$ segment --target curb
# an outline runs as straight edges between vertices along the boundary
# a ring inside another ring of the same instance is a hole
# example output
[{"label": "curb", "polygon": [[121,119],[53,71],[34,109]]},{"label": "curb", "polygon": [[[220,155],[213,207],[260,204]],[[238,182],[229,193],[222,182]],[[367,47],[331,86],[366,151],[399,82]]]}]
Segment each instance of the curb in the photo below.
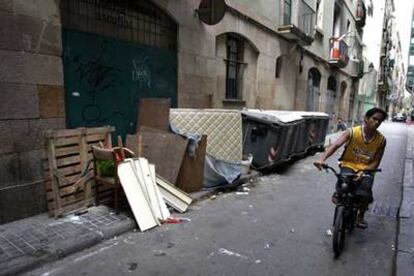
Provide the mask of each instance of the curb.
[{"label": "curb", "polygon": [[234,181],[234,182],[227,185],[219,186],[211,188],[197,192],[192,193],[189,195],[193,198],[194,202],[199,202],[207,199],[212,196],[218,194],[216,193],[222,192],[228,190],[234,190],[238,188],[240,186],[246,183],[250,183],[262,175],[258,172],[252,170],[251,173],[242,176],[238,179]]},{"label": "curb", "polygon": [[33,255],[24,255],[9,261],[6,265],[1,268],[0,275],[14,275],[28,271],[50,262],[56,261],[76,252],[78,252],[98,244],[102,241],[132,230],[137,227],[135,223],[132,219],[127,219],[116,224],[118,225],[104,227],[98,231],[88,233],[78,236],[75,240],[63,241],[50,245],[44,250]]},{"label": "curb", "polygon": [[402,199],[398,219],[398,229],[396,261],[396,270],[395,275],[398,276],[412,275],[414,268],[414,175],[413,152],[414,143],[412,142],[414,138],[414,130],[409,127],[407,137],[407,149],[406,153],[402,193]]}]

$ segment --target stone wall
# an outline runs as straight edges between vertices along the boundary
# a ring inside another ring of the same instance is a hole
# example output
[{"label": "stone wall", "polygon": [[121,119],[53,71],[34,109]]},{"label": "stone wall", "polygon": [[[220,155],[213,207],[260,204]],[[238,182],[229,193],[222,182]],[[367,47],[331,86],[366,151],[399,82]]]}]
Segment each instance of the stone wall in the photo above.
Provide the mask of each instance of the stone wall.
[{"label": "stone wall", "polygon": [[46,199],[43,178],[43,159],[45,155],[45,146],[44,131],[50,128],[65,128],[64,100],[61,34],[59,7],[59,1],[53,0],[2,0],[0,6],[0,146],[0,224],[13,220],[29,216],[46,211]]},{"label": "stone wall", "polygon": [[[156,0],[158,6],[165,10],[178,23],[178,107],[205,108],[239,108],[243,107],[269,109],[294,109],[294,93],[291,88],[295,87],[296,78],[275,79],[275,72],[276,58],[286,53],[291,45],[274,34],[249,22],[243,17],[227,11],[224,17],[217,25],[209,26],[201,22],[194,12],[199,5],[199,0],[175,1],[168,2],[160,0]],[[226,57],[225,34],[234,33],[244,38],[247,43],[245,48],[244,57],[247,65],[243,77],[243,97],[241,102],[229,102],[225,100],[225,83],[226,65],[224,61]],[[283,71],[293,72],[291,65],[288,61],[284,63]],[[254,11],[244,10],[250,14]]]}]

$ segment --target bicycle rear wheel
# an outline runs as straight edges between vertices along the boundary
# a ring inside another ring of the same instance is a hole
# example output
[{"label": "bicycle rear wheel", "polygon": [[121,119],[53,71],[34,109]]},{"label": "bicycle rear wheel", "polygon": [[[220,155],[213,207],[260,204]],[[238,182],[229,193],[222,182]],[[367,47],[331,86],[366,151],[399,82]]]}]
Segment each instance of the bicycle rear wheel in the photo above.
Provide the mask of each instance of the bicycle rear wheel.
[{"label": "bicycle rear wheel", "polygon": [[345,228],[344,208],[343,206],[339,206],[337,207],[336,208],[336,214],[334,223],[334,227],[332,243],[333,249],[335,256],[335,258],[338,258],[340,254],[341,254],[344,247],[345,237]]}]

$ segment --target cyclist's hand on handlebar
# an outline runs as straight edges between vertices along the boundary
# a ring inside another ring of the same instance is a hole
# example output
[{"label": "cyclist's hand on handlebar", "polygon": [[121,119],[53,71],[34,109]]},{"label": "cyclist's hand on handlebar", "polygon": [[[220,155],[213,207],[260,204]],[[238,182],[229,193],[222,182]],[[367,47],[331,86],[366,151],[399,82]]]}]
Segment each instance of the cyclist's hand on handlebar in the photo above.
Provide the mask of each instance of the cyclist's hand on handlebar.
[{"label": "cyclist's hand on handlebar", "polygon": [[319,169],[320,170],[324,169],[324,167],[325,169],[327,165],[326,162],[318,160],[319,161],[316,161],[313,163],[315,167]]}]

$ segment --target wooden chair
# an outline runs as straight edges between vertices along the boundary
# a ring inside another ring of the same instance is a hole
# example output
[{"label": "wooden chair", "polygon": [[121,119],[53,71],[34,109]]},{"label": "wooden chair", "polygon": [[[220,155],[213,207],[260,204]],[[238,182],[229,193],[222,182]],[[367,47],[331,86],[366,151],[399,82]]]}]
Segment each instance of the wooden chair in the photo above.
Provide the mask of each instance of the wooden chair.
[{"label": "wooden chair", "polygon": [[[93,159],[94,165],[95,189],[95,204],[99,206],[99,184],[107,186],[113,186],[114,190],[114,205],[115,211],[118,215],[119,207],[119,195],[121,187],[121,184],[117,175],[117,167],[120,162],[126,157],[134,157],[134,153],[126,148],[121,147],[111,148],[105,148],[94,146],[92,146]],[[114,174],[112,177],[103,175],[103,173],[98,167],[98,160],[113,162],[114,166]]]}]

